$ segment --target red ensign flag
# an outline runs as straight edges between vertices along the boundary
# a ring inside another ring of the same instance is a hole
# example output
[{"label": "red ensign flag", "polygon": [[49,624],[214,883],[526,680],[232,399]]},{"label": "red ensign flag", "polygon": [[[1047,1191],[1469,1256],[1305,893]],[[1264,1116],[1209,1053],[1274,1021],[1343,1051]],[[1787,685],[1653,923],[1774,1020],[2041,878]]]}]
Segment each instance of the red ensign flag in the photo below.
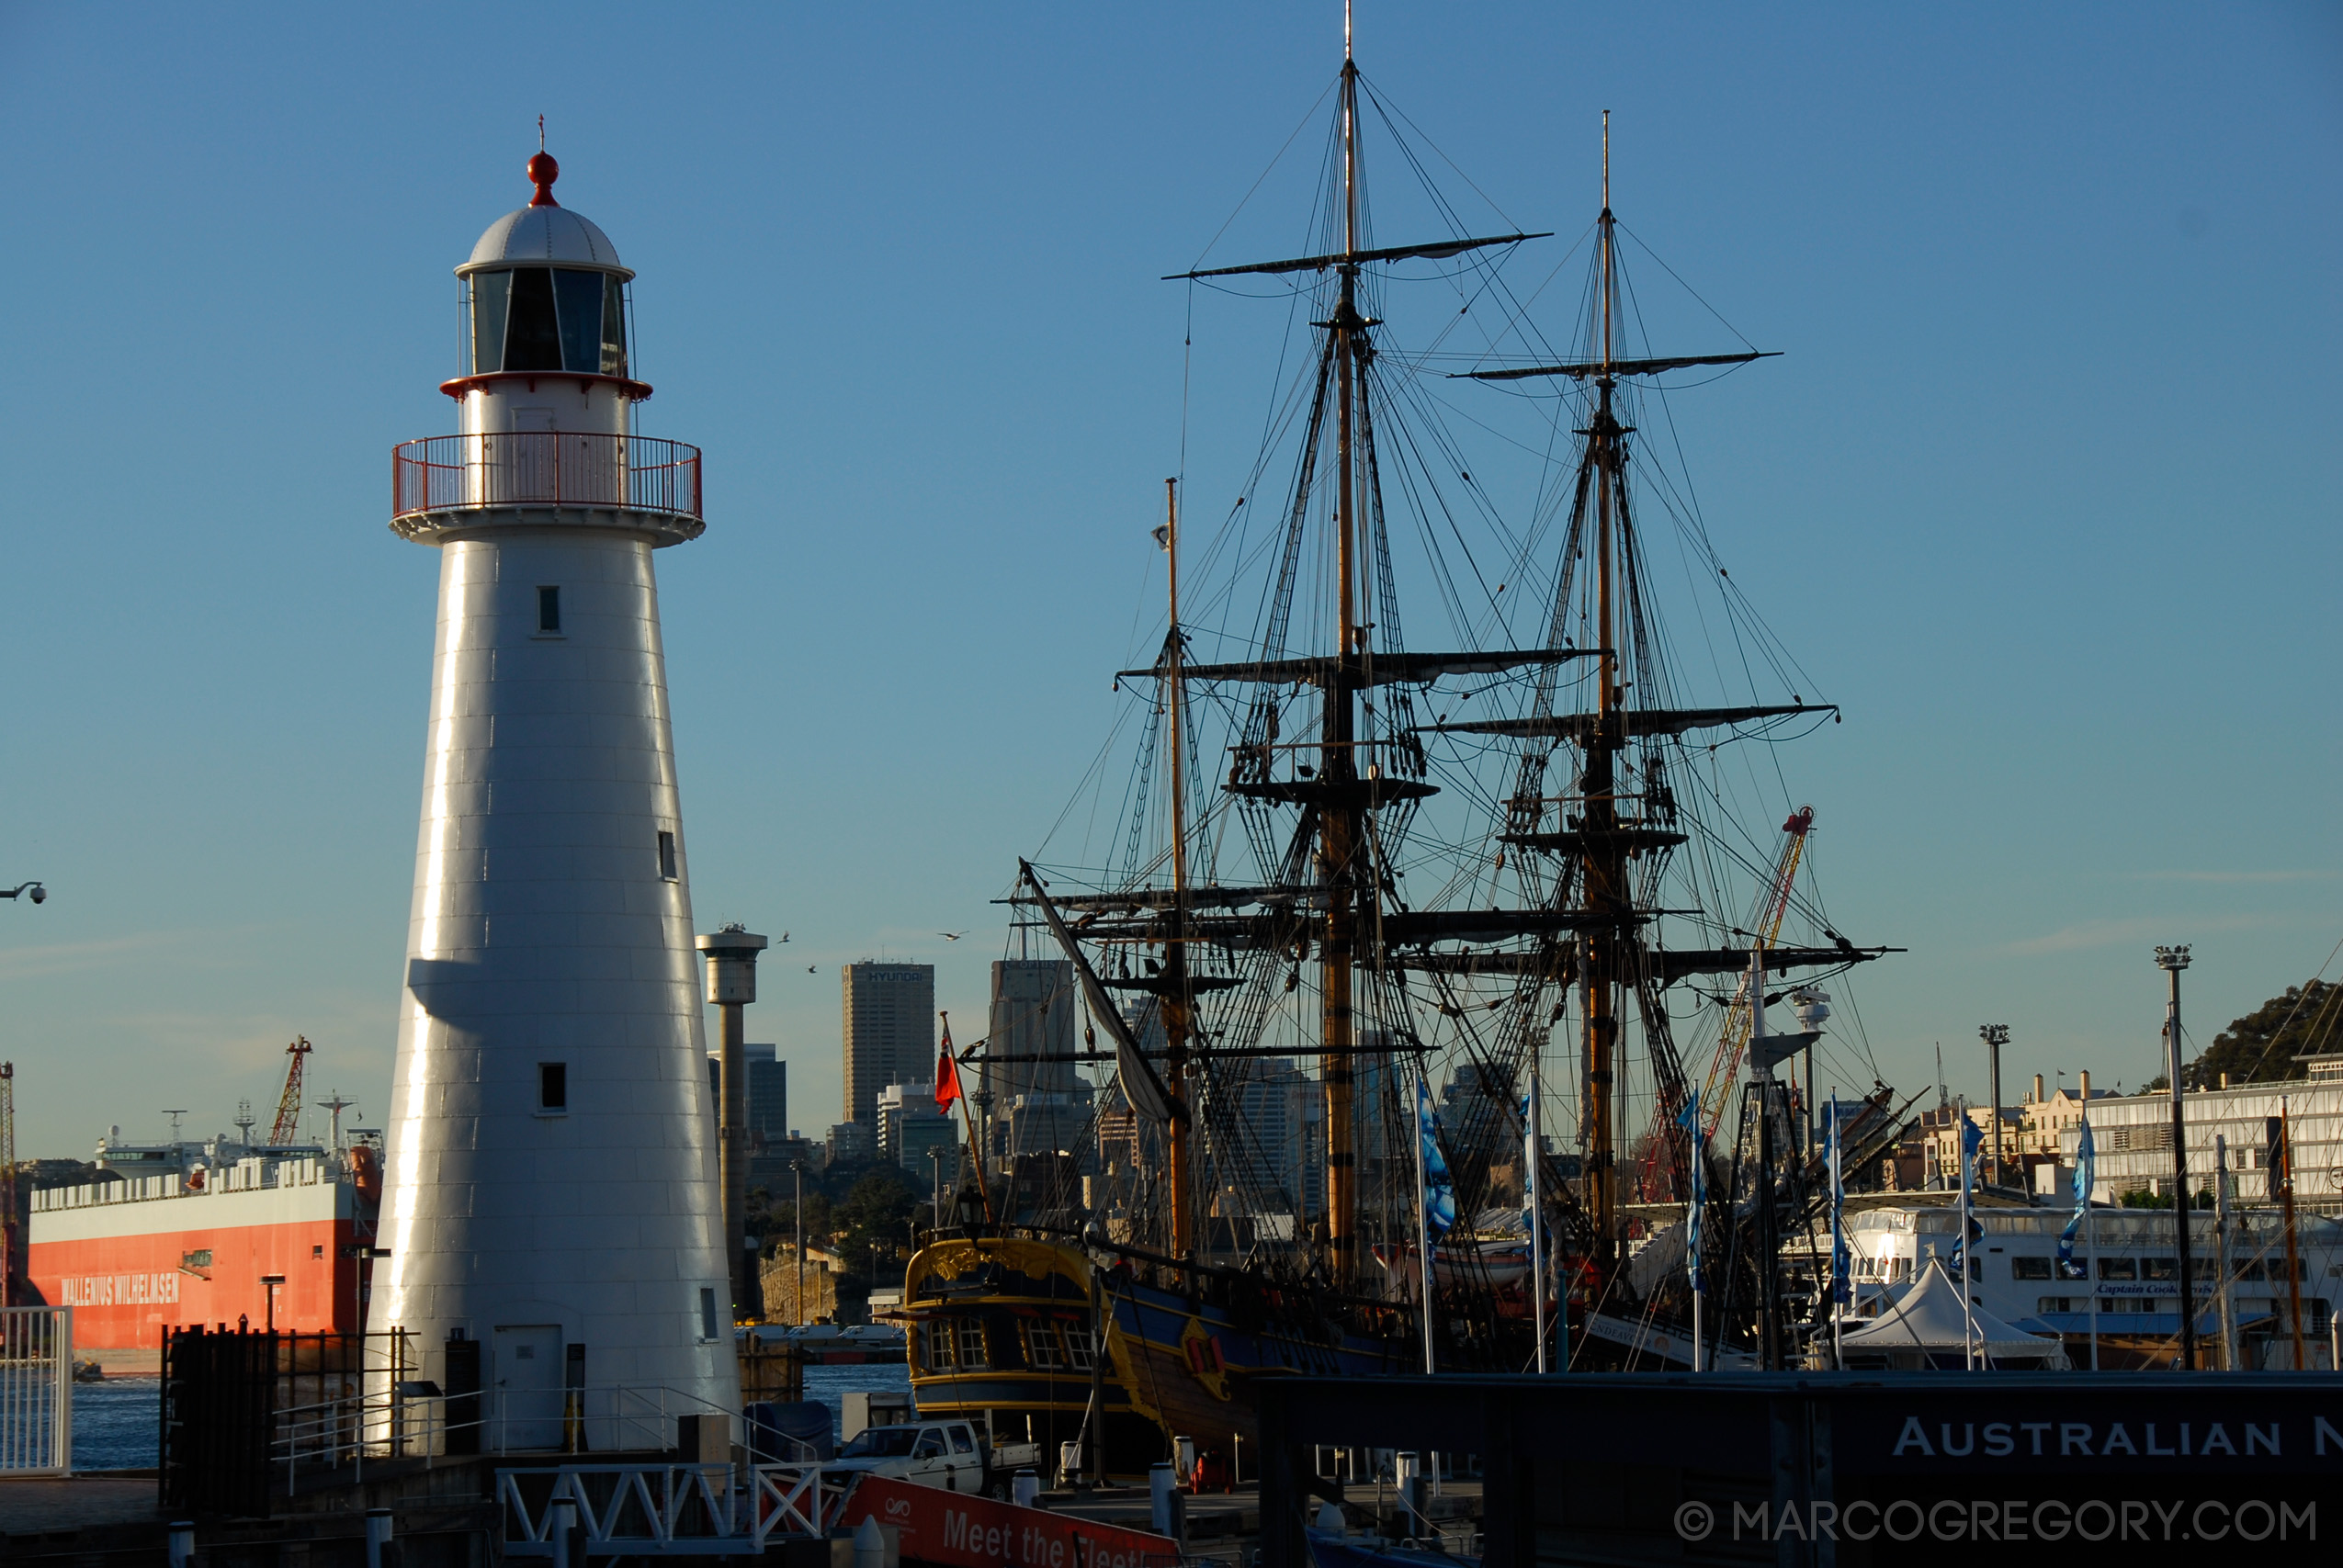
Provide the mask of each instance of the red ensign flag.
[{"label": "red ensign flag", "polygon": [[945,1028],[937,1067],[934,1092],[935,1101],[940,1110],[960,1098],[961,1091],[947,1024]]}]

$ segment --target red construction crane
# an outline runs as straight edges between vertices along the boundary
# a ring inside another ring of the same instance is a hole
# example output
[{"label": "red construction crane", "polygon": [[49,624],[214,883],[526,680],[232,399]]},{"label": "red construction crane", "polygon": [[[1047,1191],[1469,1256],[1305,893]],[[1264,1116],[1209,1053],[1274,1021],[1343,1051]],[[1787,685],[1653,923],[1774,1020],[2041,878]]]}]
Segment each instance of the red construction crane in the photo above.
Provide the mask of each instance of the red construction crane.
[{"label": "red construction crane", "polygon": [[[1703,1137],[1713,1139],[1723,1118],[1731,1089],[1749,1043],[1751,1017],[1745,973],[1725,1024],[1703,1090]],[[1769,950],[1777,944],[1796,874],[1815,818],[1814,807],[1804,805],[1783,824],[1783,843],[1758,919],[1757,944]]]},{"label": "red construction crane", "polygon": [[303,1036],[298,1038],[287,1047],[290,1063],[268,1143],[270,1146],[286,1146],[296,1142],[302,1104],[303,1060],[315,1048]]}]

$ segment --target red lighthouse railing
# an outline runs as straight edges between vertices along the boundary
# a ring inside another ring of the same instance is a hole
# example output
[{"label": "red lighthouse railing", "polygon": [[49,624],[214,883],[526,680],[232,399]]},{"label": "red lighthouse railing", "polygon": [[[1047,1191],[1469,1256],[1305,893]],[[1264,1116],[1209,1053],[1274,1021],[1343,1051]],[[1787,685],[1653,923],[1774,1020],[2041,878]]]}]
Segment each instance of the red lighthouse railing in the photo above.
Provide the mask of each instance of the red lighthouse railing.
[{"label": "red lighthouse railing", "polygon": [[394,517],[466,509],[528,505],[611,508],[662,513],[699,521],[702,517],[701,454],[696,446],[665,439],[567,432],[518,432],[425,438],[400,445],[393,452]]}]

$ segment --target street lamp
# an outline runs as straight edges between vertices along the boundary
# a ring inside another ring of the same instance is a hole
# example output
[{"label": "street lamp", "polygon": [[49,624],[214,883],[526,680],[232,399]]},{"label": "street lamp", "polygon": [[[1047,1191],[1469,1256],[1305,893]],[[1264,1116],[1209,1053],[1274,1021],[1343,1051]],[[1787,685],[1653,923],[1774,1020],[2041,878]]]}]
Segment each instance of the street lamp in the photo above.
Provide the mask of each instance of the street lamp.
[{"label": "street lamp", "polygon": [[802,1327],[806,1321],[803,1300],[805,1238],[802,1202],[803,1161],[793,1159],[791,1163],[795,1182],[794,1206],[796,1229],[795,1259],[796,1277],[793,1296],[793,1314],[798,1325]]},{"label": "street lamp", "polygon": [[1991,1128],[1991,1165],[1994,1184],[1998,1185],[2004,1182],[2001,1122],[2000,1123],[2001,1089],[1999,1070],[2001,1047],[2009,1043],[2009,1030],[2006,1024],[1981,1025],[1978,1033],[1988,1048],[1990,1064]]},{"label": "street lamp", "polygon": [[2190,964],[2190,946],[2156,947],[2155,963],[2168,974],[2169,984],[2166,1027],[2168,1083],[2171,1101],[2175,1221],[2180,1313],[2179,1356],[2182,1370],[2195,1370],[2195,1311],[2190,1246],[2190,1197],[2187,1177],[2179,990],[2179,975]]},{"label": "street lamp", "polygon": [[23,883],[13,888],[0,890],[0,896],[12,900],[22,895],[28,894],[32,903],[37,905],[45,902],[48,893],[42,881],[37,879]]}]

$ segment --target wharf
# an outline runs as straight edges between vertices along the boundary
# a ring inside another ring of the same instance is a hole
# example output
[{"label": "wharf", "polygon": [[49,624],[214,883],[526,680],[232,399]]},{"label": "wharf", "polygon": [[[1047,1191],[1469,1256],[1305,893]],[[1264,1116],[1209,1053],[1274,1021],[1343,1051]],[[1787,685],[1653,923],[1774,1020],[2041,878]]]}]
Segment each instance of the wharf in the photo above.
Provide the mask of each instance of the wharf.
[{"label": "wharf", "polygon": [[[1259,1482],[1245,1482],[1226,1491],[1184,1495],[1185,1534],[1194,1556],[1220,1557],[1234,1550],[1248,1562],[1261,1532],[1262,1509]],[[1042,1492],[1036,1505],[1052,1512],[1140,1530],[1151,1529],[1152,1502],[1146,1487],[1123,1486]],[[1423,1534],[1421,1527],[1405,1523],[1395,1488],[1386,1483],[1354,1483],[1342,1487],[1344,1512],[1349,1528],[1398,1540]],[[1482,1507],[1482,1487],[1478,1480],[1457,1479],[1443,1482],[1441,1493],[1428,1499],[1426,1510],[1435,1528],[1453,1540],[1477,1531]]]},{"label": "wharf", "polygon": [[[0,1480],[0,1563],[23,1568],[147,1568],[166,1559],[169,1522],[183,1514],[160,1506],[156,1472],[146,1471]],[[357,1506],[263,1519],[208,1521],[198,1529],[199,1561],[209,1568],[289,1568],[301,1563],[340,1564],[357,1560],[365,1535],[365,1508]],[[445,1499],[392,1505],[395,1538],[415,1551],[419,1562],[485,1562],[497,1530],[497,1509],[486,1500]]]}]

